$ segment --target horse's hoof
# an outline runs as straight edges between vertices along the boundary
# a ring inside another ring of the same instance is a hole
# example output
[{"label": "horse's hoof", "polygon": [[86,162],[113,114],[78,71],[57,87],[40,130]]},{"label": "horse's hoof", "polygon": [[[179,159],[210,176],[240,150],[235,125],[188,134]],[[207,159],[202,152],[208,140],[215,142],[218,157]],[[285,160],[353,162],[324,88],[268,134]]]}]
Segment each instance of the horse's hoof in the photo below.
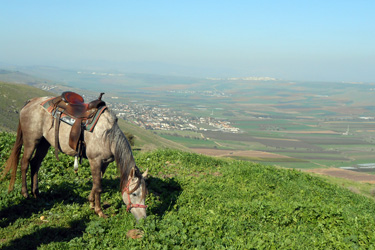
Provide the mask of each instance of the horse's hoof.
[{"label": "horse's hoof", "polygon": [[109,217],[101,211],[98,213],[98,216],[105,219]]},{"label": "horse's hoof", "polygon": [[38,198],[39,196],[39,191],[37,191],[33,192],[33,194],[34,198]]},{"label": "horse's hoof", "polygon": [[103,212],[102,210],[98,210],[100,211],[95,211],[96,214],[100,217],[106,219],[109,217],[104,213]]}]

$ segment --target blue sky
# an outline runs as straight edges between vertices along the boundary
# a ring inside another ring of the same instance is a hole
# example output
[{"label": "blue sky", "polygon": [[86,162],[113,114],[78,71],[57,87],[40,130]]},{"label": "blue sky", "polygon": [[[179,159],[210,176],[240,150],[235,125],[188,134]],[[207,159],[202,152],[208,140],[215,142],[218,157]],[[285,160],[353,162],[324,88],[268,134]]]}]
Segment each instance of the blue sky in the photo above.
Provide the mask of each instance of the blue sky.
[{"label": "blue sky", "polygon": [[58,1],[28,1],[6,0],[1,2],[0,15],[0,63],[14,65],[47,65],[64,67],[91,68],[132,72],[151,73],[212,77],[259,76],[266,76],[292,80],[335,81],[375,81],[375,1],[337,1],[333,0],[317,1],[194,1]]}]

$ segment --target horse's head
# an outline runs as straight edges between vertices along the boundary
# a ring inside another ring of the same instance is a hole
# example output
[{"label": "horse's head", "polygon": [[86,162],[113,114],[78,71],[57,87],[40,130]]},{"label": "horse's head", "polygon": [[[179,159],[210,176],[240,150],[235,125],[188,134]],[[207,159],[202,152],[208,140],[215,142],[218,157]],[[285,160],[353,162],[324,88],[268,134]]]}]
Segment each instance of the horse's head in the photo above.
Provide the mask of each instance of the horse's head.
[{"label": "horse's head", "polygon": [[141,175],[137,176],[135,168],[133,168],[130,173],[128,179],[126,186],[122,189],[122,197],[124,201],[127,206],[127,211],[130,211],[135,217],[137,221],[142,218],[146,218],[146,210],[147,206],[145,204],[145,198],[147,191],[145,183],[145,179],[147,176],[148,170]]}]

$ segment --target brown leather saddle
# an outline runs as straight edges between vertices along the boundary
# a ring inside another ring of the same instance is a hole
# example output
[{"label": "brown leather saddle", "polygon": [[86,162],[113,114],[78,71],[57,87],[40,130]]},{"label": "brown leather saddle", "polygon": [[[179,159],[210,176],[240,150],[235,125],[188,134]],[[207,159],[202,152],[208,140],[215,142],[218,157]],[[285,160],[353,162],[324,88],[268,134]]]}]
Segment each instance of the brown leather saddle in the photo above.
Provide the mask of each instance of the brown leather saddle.
[{"label": "brown leather saddle", "polygon": [[105,106],[105,102],[101,100],[104,93],[101,93],[97,99],[88,103],[85,103],[83,97],[75,92],[68,91],[62,93],[61,96],[54,98],[51,102],[55,111],[55,155],[58,160],[58,151],[60,150],[59,143],[59,133],[60,119],[62,114],[67,115],[75,119],[70,132],[69,139],[69,146],[76,151],[78,156],[82,157],[83,147],[84,147],[83,128],[88,121],[94,117],[99,108]]}]

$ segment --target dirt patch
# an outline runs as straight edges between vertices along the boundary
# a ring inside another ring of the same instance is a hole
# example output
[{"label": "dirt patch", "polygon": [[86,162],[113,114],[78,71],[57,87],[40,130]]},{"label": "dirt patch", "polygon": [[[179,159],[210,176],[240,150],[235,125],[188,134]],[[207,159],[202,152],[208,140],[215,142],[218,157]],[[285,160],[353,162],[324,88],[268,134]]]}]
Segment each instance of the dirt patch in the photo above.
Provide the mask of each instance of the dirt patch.
[{"label": "dirt patch", "polygon": [[289,141],[294,142],[298,142],[301,140],[294,139],[290,139],[274,138],[269,138],[259,137],[255,137],[253,138],[262,140],[277,141]]},{"label": "dirt patch", "polygon": [[329,168],[325,169],[311,169],[304,171],[306,172],[310,172],[325,175],[331,176],[335,177],[348,179],[353,181],[364,182],[368,183],[375,184],[375,175],[362,173],[336,168]]},{"label": "dirt patch", "polygon": [[232,157],[237,156],[242,157],[263,158],[290,158],[290,157],[282,155],[271,153],[260,151],[247,150],[245,151],[225,150],[216,149],[198,148],[191,148],[194,152],[202,154],[211,156],[226,157]]},{"label": "dirt patch", "polygon": [[292,131],[279,131],[277,132],[286,133],[303,134],[340,134],[340,133],[333,131],[329,130],[317,131],[294,131],[290,130]]}]

